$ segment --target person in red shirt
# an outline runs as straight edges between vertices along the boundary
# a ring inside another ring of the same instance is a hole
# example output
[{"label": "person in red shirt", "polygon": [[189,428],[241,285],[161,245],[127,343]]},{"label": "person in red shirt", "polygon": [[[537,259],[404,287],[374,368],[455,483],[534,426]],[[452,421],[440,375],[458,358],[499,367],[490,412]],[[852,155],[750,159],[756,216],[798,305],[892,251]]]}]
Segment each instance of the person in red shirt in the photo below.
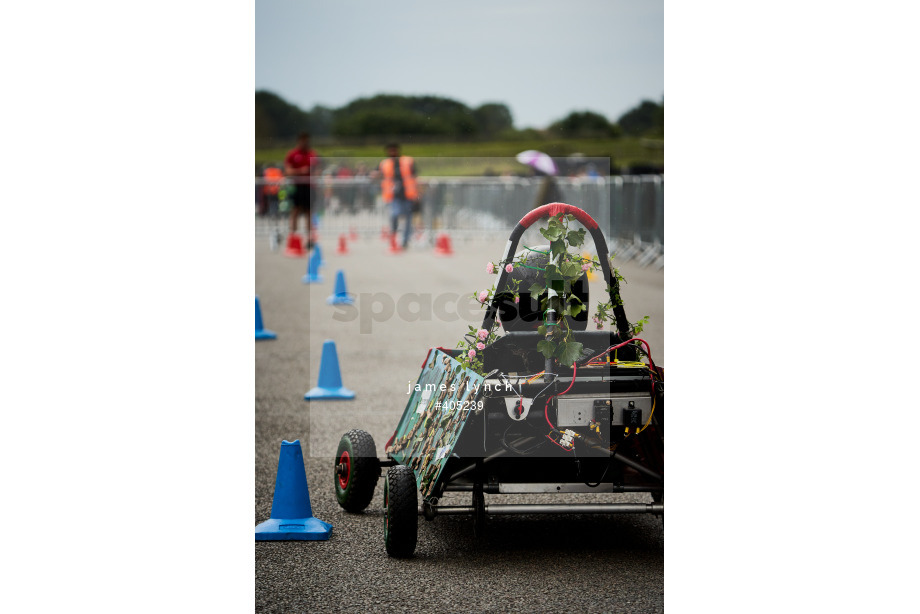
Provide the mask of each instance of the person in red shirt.
[{"label": "person in red shirt", "polygon": [[284,167],[285,175],[291,179],[295,186],[290,219],[290,234],[296,233],[298,216],[302,214],[306,216],[307,240],[308,248],[312,248],[312,222],[311,205],[313,186],[312,176],[318,175],[320,165],[319,156],[309,146],[310,136],[308,132],[303,132],[298,135],[296,147],[288,152],[285,158]]}]

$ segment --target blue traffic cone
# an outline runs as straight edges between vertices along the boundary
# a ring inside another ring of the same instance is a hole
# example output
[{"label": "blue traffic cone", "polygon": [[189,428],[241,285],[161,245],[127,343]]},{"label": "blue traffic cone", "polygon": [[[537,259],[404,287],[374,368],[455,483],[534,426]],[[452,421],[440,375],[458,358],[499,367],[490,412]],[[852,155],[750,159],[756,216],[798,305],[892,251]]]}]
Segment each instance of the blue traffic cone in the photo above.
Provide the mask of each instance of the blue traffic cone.
[{"label": "blue traffic cone", "polygon": [[276,334],[274,332],[263,328],[263,323],[259,299],[257,295],[255,298],[255,340],[266,339],[276,339]]},{"label": "blue traffic cone", "polygon": [[327,298],[327,303],[331,305],[338,304],[343,304],[354,305],[354,296],[347,292],[344,276],[344,272],[341,270],[337,271],[334,294]]},{"label": "blue traffic cone", "polygon": [[331,340],[326,340],[323,345],[319,372],[318,385],[304,395],[305,400],[314,400],[353,399],[356,394],[352,391],[344,387],[343,388],[335,343]]},{"label": "blue traffic cone", "polygon": [[323,259],[321,247],[317,242],[314,247],[313,252],[316,256],[318,262],[318,266],[323,266],[325,263]]},{"label": "blue traffic cone", "polygon": [[302,279],[303,283],[309,284],[310,283],[321,283],[323,279],[319,272],[320,261],[321,255],[318,255],[315,250],[311,254],[308,262],[307,273]]},{"label": "blue traffic cone", "polygon": [[270,519],[257,525],[255,529],[255,541],[306,540],[328,540],[332,530],[331,524],[313,517],[306,476],[303,455],[299,440],[291,442],[282,440]]}]

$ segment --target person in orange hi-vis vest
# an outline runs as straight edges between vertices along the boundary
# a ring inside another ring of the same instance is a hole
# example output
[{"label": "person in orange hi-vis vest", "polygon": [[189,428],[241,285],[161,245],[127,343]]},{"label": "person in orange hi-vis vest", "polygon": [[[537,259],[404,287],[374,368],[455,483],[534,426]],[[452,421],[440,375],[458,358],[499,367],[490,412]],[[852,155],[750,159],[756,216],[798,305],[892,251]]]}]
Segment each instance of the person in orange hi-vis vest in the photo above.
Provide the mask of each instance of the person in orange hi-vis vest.
[{"label": "person in orange hi-vis vest", "polygon": [[263,193],[265,197],[265,211],[262,213],[272,217],[277,217],[279,205],[278,197],[279,191],[283,177],[283,173],[281,169],[274,166],[267,166],[263,171],[264,180]]},{"label": "person in orange hi-vis vest", "polygon": [[417,172],[414,161],[410,156],[400,156],[400,146],[396,143],[390,143],[385,148],[387,157],[379,163],[374,175],[382,178],[381,185],[382,197],[385,203],[390,207],[391,230],[395,236],[397,232],[400,217],[404,219],[404,224],[402,246],[403,250],[407,247],[411,230],[411,219],[412,203],[417,201],[419,197],[417,179]]}]

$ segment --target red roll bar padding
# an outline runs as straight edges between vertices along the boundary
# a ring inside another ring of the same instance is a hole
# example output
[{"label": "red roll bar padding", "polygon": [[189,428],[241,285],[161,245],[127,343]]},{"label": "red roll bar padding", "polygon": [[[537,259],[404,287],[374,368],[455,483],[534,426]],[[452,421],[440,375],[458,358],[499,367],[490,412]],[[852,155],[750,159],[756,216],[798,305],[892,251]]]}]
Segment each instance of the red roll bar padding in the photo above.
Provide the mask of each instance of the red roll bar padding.
[{"label": "red roll bar padding", "polygon": [[527,228],[535,221],[544,217],[552,217],[562,214],[572,214],[581,224],[590,229],[596,229],[598,226],[597,222],[585,211],[575,206],[563,203],[548,203],[531,211],[522,218],[519,223],[524,227]]}]

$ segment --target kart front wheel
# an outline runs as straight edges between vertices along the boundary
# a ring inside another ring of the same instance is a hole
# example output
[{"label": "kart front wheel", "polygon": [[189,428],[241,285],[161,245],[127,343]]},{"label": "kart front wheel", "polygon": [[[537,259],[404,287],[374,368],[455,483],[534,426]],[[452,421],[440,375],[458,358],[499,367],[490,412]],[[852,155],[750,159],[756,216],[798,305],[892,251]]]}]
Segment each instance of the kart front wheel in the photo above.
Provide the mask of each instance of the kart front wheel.
[{"label": "kart front wheel", "polygon": [[397,465],[389,468],[384,485],[384,535],[386,551],[389,556],[400,558],[407,558],[413,555],[417,542],[418,514],[418,497],[415,476],[412,470],[404,465]]},{"label": "kart front wheel", "polygon": [[376,447],[371,435],[364,430],[354,429],[349,431],[341,438],[336,455],[334,478],[336,497],[340,506],[347,511],[355,513],[363,511],[371,502],[378,479],[381,474],[380,462],[377,456]]}]

